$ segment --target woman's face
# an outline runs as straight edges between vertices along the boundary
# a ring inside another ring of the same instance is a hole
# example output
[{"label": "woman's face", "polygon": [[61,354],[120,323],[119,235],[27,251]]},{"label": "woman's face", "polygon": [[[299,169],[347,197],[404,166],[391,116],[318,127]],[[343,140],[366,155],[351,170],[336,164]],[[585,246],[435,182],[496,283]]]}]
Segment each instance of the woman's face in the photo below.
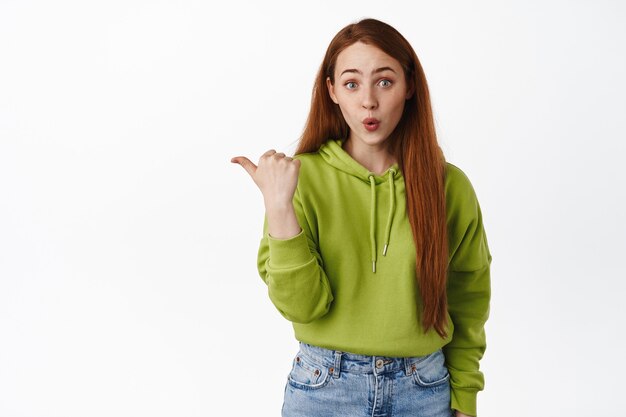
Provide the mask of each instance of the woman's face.
[{"label": "woman's face", "polygon": [[[360,42],[356,42],[342,51],[338,56],[335,68],[335,84],[331,85],[330,76],[326,81],[331,99],[338,105],[350,129],[350,140],[376,147],[383,144],[395,128],[401,118],[406,99],[410,98],[412,92],[407,91],[407,86],[403,70],[399,62],[376,47]],[[376,119],[378,123],[368,124],[368,118]]]}]

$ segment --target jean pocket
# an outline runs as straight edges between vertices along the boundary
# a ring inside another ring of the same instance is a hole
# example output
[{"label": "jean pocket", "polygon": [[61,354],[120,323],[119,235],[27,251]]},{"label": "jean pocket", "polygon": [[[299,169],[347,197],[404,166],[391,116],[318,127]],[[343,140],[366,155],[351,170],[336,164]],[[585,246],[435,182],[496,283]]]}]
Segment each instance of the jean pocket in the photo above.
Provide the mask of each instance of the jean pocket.
[{"label": "jean pocket", "polygon": [[445,364],[445,357],[441,349],[439,349],[426,357],[424,360],[417,362],[412,366],[413,374],[413,379],[416,384],[422,387],[436,387],[442,385],[447,384],[450,377],[449,371]]},{"label": "jean pocket", "polygon": [[300,352],[294,357],[292,368],[288,376],[288,382],[293,387],[305,390],[312,390],[321,388],[328,384],[331,376],[327,368],[316,363]]}]

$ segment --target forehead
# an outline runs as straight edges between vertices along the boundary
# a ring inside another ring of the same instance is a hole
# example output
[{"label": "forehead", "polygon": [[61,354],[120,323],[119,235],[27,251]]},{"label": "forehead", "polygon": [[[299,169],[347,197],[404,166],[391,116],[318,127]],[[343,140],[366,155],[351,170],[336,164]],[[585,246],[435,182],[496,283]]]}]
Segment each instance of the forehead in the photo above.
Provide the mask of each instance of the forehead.
[{"label": "forehead", "polygon": [[340,74],[346,69],[356,69],[360,70],[367,75],[374,69],[386,66],[393,68],[397,72],[401,70],[401,65],[396,59],[387,54],[377,47],[372,45],[368,45],[362,42],[357,42],[342,50],[338,56],[335,66],[336,74]]}]

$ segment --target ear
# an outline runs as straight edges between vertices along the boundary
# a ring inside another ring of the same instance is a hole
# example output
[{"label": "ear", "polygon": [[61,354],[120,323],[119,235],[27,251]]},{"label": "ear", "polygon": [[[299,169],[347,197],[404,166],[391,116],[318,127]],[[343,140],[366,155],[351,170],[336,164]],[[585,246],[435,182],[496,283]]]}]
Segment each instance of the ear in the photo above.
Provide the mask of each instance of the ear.
[{"label": "ear", "polygon": [[331,82],[330,77],[327,77],[326,79],[326,83],[329,93],[330,96],[332,100],[335,104],[338,104],[338,100],[337,99],[334,91],[334,87]]}]

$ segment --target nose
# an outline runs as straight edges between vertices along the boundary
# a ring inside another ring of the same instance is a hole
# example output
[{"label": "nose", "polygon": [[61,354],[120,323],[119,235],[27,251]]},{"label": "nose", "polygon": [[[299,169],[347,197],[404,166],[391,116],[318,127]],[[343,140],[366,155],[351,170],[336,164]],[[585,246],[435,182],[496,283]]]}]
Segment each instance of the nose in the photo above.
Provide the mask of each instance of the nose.
[{"label": "nose", "polygon": [[370,88],[364,88],[364,91],[362,101],[362,107],[366,109],[375,109],[377,106],[377,99],[374,92],[373,88],[369,87]]}]

